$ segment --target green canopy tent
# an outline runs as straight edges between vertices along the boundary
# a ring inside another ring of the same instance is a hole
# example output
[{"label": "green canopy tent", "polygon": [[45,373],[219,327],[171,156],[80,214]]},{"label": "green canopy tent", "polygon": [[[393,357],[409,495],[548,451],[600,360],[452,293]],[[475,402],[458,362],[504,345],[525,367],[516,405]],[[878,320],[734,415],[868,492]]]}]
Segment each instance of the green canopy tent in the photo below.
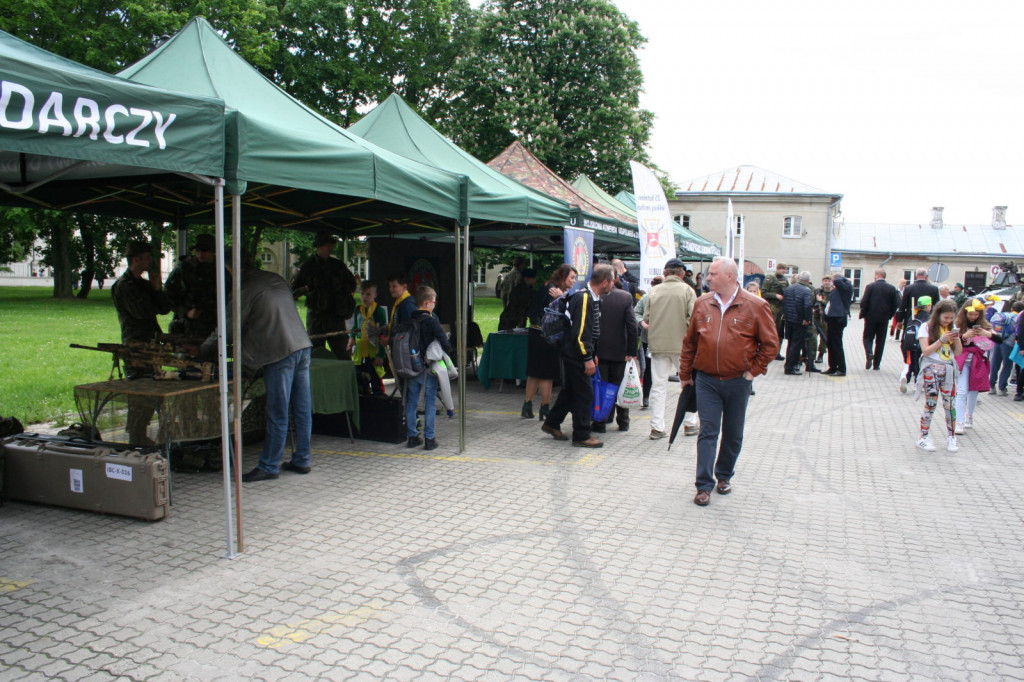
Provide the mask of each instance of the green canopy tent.
[{"label": "green canopy tent", "polygon": [[[224,104],[216,99],[178,94],[147,85],[131,83],[58,56],[0,31],[0,203],[7,205],[101,213],[132,217],[146,214],[146,188],[162,183],[182,183],[195,192],[212,192],[214,199],[206,210],[217,227],[218,240],[223,244]],[[225,335],[218,335],[222,441],[222,453],[226,461],[230,456],[227,423],[227,355]],[[233,555],[230,466],[223,468],[228,555]],[[225,313],[224,281],[218,282],[218,314],[222,320]]]}]

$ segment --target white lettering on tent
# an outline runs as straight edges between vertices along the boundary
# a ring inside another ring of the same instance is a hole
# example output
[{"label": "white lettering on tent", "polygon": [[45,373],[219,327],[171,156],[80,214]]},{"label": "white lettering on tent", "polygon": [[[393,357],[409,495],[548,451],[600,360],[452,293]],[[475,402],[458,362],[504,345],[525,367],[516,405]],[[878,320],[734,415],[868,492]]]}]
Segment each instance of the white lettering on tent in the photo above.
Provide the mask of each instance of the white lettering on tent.
[{"label": "white lettering on tent", "polygon": [[119,104],[114,104],[107,108],[105,114],[105,119],[107,126],[103,134],[104,138],[109,142],[113,144],[121,144],[125,141],[123,135],[114,135],[113,132],[116,126],[114,117],[119,114],[125,116],[129,115],[127,108]]},{"label": "white lettering on tent", "polygon": [[176,114],[172,113],[169,115],[165,124],[162,114],[157,111],[152,112],[156,118],[156,124],[154,133],[156,138],[159,149],[165,149],[166,147],[165,133],[168,127],[173,123],[176,118]]},{"label": "white lettering on tent", "polygon": [[[33,121],[34,95],[29,89],[17,83],[6,81],[0,81],[0,127],[18,130],[25,130],[32,127]],[[14,121],[8,117],[8,110],[11,105],[12,97],[15,93],[21,96],[23,104],[20,120]]]},{"label": "white lettering on tent", "polygon": [[145,109],[131,108],[130,111],[131,115],[142,117],[142,122],[125,136],[125,143],[131,145],[145,147],[150,147],[149,141],[137,139],[137,134],[149,125],[153,118],[153,112]]},{"label": "white lettering on tent", "polygon": [[77,130],[73,137],[79,137],[84,133],[87,126],[92,129],[88,137],[92,140],[97,140],[100,129],[100,115],[98,103],[93,100],[87,98],[79,97],[76,102],[74,110],[74,117],[78,125]]},{"label": "white lettering on tent", "polygon": [[63,112],[63,94],[59,92],[54,91],[41,108],[39,114],[39,125],[38,132],[43,134],[47,133],[51,125],[59,126],[61,128],[63,137],[72,135],[72,127],[70,122],[65,116]]}]

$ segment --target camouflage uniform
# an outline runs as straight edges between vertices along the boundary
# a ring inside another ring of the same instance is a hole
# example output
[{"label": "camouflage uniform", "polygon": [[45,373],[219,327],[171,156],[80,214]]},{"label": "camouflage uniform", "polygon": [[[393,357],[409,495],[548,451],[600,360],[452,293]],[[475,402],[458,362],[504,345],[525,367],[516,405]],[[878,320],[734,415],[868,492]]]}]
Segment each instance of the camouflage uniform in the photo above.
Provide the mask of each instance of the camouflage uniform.
[{"label": "camouflage uniform", "polygon": [[526,327],[527,309],[533,301],[535,292],[532,285],[528,284],[523,278],[509,293],[508,300],[506,307],[499,317],[499,331]]},{"label": "camouflage uniform", "polygon": [[[170,333],[183,334],[188,337],[205,339],[213,332],[217,325],[216,296],[216,267],[214,263],[203,264],[193,254],[181,258],[165,283],[167,297],[175,316],[169,326]],[[198,309],[200,315],[193,319],[188,318],[187,313],[192,308]]]},{"label": "camouflage uniform", "polygon": [[148,280],[136,277],[127,269],[112,286],[112,297],[119,319],[122,343],[133,341],[151,342],[161,330],[156,315],[166,314],[171,310],[166,294],[162,291],[156,291]]},{"label": "camouflage uniform", "polygon": [[[354,275],[343,262],[333,257],[322,259],[315,255],[301,265],[291,284],[295,297],[306,295],[307,316],[306,323],[309,335],[328,333],[345,330],[345,322],[352,316],[355,309],[353,294],[356,288],[356,281]],[[329,343],[331,351],[340,359],[348,359],[347,338],[344,334],[314,341],[314,347],[319,347]]]},{"label": "camouflage uniform", "polygon": [[782,295],[789,284],[785,277],[779,277],[774,274],[768,274],[765,278],[761,290],[762,297],[769,304],[776,324],[778,335],[780,340],[784,338],[784,323],[782,305],[782,301],[776,297],[776,294]]},{"label": "camouflage uniform", "polygon": [[[815,350],[818,346],[820,339],[814,326],[812,317],[812,325],[806,331],[803,354],[805,367],[812,368],[815,358]],[[812,292],[812,309],[817,309],[814,305],[816,293],[814,289],[808,282],[804,282],[797,279],[796,283],[805,287]],[[817,315],[816,311],[813,315]]]}]

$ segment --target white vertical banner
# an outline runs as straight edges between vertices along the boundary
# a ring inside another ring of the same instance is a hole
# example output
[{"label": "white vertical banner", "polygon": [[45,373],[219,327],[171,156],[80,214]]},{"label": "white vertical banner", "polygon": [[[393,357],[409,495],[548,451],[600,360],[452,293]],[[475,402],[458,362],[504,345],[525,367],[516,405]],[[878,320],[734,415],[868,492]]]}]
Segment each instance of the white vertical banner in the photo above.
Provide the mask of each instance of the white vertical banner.
[{"label": "white vertical banner", "polygon": [[723,252],[723,256],[731,259],[734,258],[734,246],[735,226],[734,209],[730,198],[728,201],[725,231],[725,240]]},{"label": "white vertical banner", "polygon": [[744,282],[745,244],[745,236],[746,232],[745,217],[740,215],[739,223],[740,227],[739,232],[738,263],[739,280],[742,286]]},{"label": "white vertical banner", "polygon": [[630,160],[636,205],[640,252],[640,288],[646,291],[650,289],[651,278],[662,274],[665,262],[676,256],[674,235],[671,216],[666,198],[661,184],[654,173],[642,164]]}]

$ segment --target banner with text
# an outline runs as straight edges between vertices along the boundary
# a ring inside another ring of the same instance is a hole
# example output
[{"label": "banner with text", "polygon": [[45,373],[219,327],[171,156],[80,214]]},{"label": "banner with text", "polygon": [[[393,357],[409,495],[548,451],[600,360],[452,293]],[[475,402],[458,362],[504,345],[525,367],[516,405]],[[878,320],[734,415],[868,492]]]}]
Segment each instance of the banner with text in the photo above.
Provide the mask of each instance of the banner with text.
[{"label": "banner with text", "polygon": [[575,227],[565,226],[563,236],[564,262],[573,266],[578,271],[575,289],[583,288],[589,280],[593,267],[593,252],[594,234],[592,230]]},{"label": "banner with text", "polygon": [[640,289],[649,290],[651,279],[655,276],[661,275],[666,261],[676,256],[671,216],[666,198],[660,182],[651,170],[639,163],[630,161],[634,189],[639,236],[640,256]]}]

